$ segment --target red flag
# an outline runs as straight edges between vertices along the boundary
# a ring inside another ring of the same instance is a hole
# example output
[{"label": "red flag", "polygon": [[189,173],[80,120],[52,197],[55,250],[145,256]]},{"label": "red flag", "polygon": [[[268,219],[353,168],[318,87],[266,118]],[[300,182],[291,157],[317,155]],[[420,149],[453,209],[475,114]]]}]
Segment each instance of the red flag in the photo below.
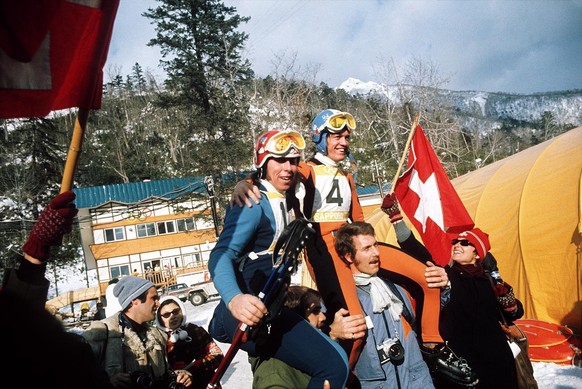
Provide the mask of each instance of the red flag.
[{"label": "red flag", "polygon": [[408,161],[408,168],[397,180],[394,191],[402,209],[421,236],[424,244],[430,252],[435,263],[443,266],[449,263],[451,255],[451,241],[458,233],[472,228],[474,223],[457,193],[451,183],[441,163],[425,135],[420,125],[418,125],[411,143]]},{"label": "red flag", "polygon": [[0,2],[0,84],[0,118],[45,117],[53,110],[77,107],[91,109],[101,109],[103,70],[107,57],[114,21],[120,0],[19,0]]}]

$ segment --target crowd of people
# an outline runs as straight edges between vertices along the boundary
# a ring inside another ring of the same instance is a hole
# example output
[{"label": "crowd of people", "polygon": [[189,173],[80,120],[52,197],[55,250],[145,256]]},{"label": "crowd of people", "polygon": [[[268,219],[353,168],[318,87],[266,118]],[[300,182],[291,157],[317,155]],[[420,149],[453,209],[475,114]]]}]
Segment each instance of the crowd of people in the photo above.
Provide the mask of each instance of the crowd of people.
[{"label": "crowd of people", "polygon": [[[183,302],[171,296],[160,298],[153,282],[137,275],[124,276],[107,288],[108,305],[80,336],[64,330],[60,322],[43,309],[49,284],[44,275],[51,248],[60,245],[64,235],[70,232],[76,213],[74,192],[62,192],[46,206],[30,233],[17,268],[7,271],[0,292],[0,304],[20,314],[18,326],[4,315],[0,321],[4,333],[26,332],[25,347],[13,336],[6,340],[15,357],[8,362],[9,370],[22,373],[22,387],[45,385],[58,387],[119,388],[206,388],[224,356],[216,342],[231,343],[240,327],[252,330],[240,347],[247,352],[253,372],[253,388],[438,388],[465,387],[488,388],[520,388],[514,356],[499,322],[510,323],[523,316],[523,307],[508,284],[492,276],[489,235],[477,227],[459,234],[451,243],[450,263],[443,267],[435,265],[429,252],[416,238],[404,221],[395,195],[387,194],[381,207],[393,224],[400,249],[377,241],[373,227],[365,222],[352,175],[340,164],[350,158],[349,143],[357,124],[352,114],[327,108],[318,114],[311,124],[311,137],[317,153],[307,162],[300,161],[307,144],[300,133],[293,130],[269,130],[258,137],[254,152],[255,173],[248,179],[238,183],[226,212],[223,229],[209,259],[209,270],[220,297],[207,330],[187,321]],[[289,286],[280,310],[266,305],[260,292],[277,259],[276,245],[292,220],[306,218],[316,230],[315,240],[307,242],[304,262],[317,288]],[[30,374],[30,350],[44,363],[32,363],[35,374]]]}]

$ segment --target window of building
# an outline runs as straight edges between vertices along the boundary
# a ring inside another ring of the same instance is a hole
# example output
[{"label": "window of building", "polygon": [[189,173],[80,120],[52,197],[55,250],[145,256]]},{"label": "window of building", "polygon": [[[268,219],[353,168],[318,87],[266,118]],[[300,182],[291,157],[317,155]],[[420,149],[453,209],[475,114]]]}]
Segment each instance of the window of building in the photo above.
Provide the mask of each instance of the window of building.
[{"label": "window of building", "polygon": [[108,242],[112,242],[114,241],[125,240],[124,229],[123,227],[117,227],[115,228],[105,229],[105,241]]},{"label": "window of building", "polygon": [[137,225],[137,229],[138,237],[143,238],[141,237],[154,236],[156,235],[155,224],[153,223],[148,223],[144,224],[141,224]]},{"label": "window of building", "polygon": [[175,227],[174,221],[164,221],[162,222],[158,222],[157,225],[158,230],[158,234],[162,235],[163,234],[172,233],[176,232]]},{"label": "window of building", "polygon": [[130,274],[130,270],[129,265],[121,265],[119,266],[111,266],[110,269],[111,274],[111,278],[118,278],[121,276],[125,276]]},{"label": "window of building", "polygon": [[190,231],[195,229],[195,224],[193,218],[187,218],[183,219],[178,219],[177,222],[178,231],[182,232],[186,231]]}]

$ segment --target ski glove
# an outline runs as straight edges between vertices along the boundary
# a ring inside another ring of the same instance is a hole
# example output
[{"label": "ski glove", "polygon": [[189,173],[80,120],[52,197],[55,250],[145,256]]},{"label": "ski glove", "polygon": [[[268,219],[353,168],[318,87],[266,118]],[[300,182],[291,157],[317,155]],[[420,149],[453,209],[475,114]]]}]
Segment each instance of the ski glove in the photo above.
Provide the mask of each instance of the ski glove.
[{"label": "ski glove", "polygon": [[61,245],[63,236],[71,232],[73,220],[78,211],[73,202],[76,196],[73,191],[66,191],[56,196],[42,212],[32,229],[28,239],[23,247],[23,251],[32,257],[45,262],[49,257],[51,246]]},{"label": "ski glove", "polygon": [[392,223],[396,222],[403,219],[400,210],[396,196],[394,193],[390,193],[385,196],[381,206],[382,211],[388,215]]},{"label": "ski glove", "polygon": [[513,312],[517,307],[516,299],[514,293],[513,289],[510,285],[505,282],[501,282],[494,285],[494,290],[499,304],[504,311],[509,312]]}]

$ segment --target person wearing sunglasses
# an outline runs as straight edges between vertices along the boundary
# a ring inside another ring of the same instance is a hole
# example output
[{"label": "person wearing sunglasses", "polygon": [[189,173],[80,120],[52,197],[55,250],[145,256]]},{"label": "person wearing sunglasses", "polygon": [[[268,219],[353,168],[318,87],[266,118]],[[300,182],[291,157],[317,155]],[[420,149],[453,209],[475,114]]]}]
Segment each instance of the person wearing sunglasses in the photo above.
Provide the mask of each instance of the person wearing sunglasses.
[{"label": "person wearing sunglasses", "polygon": [[322,388],[327,379],[333,388],[344,388],[348,375],[348,366],[345,352],[334,342],[294,312],[283,307],[279,315],[270,319],[264,326],[262,322],[268,309],[257,295],[273,269],[273,252],[276,242],[286,226],[291,222],[291,211],[288,205],[288,195],[295,192],[298,164],[305,142],[301,134],[292,130],[272,130],[261,134],[257,141],[254,154],[255,173],[252,181],[260,190],[262,195],[256,207],[230,207],[226,212],[223,229],[215,246],[211,252],[208,265],[211,276],[221,299],[214,312],[208,328],[212,337],[220,342],[230,343],[240,322],[248,326],[257,328],[257,334],[241,344],[241,349],[247,352],[251,357],[276,358],[308,374],[310,378],[307,388]]},{"label": "person wearing sunglasses", "polygon": [[127,275],[114,284],[113,294],[118,300],[121,310],[116,314],[101,320],[94,322],[81,334],[91,346],[99,364],[104,368],[110,378],[111,385],[117,389],[152,387],[167,387],[171,384],[183,384],[186,388],[191,386],[191,378],[188,372],[179,370],[175,372],[167,362],[166,337],[164,332],[149,323],[155,319],[156,312],[159,307],[159,296],[155,285],[150,281],[143,278]]},{"label": "person wearing sunglasses", "polygon": [[187,323],[184,303],[175,296],[165,296],[160,299],[160,306],[156,313],[156,325],[168,335],[167,347],[168,359],[171,367],[175,370],[185,370],[191,374],[192,384],[189,388],[196,389],[205,389],[213,374],[223,358],[222,351],[205,329],[193,323]]},{"label": "person wearing sunglasses", "polygon": [[[341,163],[349,157],[350,139],[357,126],[354,117],[350,113],[333,109],[325,109],[317,114],[311,124],[311,140],[315,143],[316,154],[306,162],[299,162],[298,171],[304,189],[297,192],[294,208],[297,213],[314,222],[317,233],[315,241],[307,245],[307,267],[326,305],[329,320],[333,319],[338,311],[349,312],[350,320],[359,321],[359,325],[366,325],[352,274],[334,250],[334,233],[348,221],[364,221],[364,215],[357,193],[353,175],[341,167]],[[416,315],[420,324],[419,336],[422,344],[439,349],[433,353],[438,358],[431,358],[430,362],[438,363],[441,369],[450,368],[446,375],[465,374],[456,368],[454,354],[448,352],[439,331],[439,318],[440,288],[447,285],[444,269],[436,266],[428,267],[413,258],[387,246],[381,246],[382,266],[381,272],[384,277],[394,277],[407,284],[407,289],[417,301]],[[236,186],[231,199],[231,205],[252,207],[260,199],[260,192],[247,181],[240,181]],[[353,338],[339,341],[349,355],[349,366],[353,369],[364,346],[366,331],[354,332]],[[355,377],[351,376],[350,381],[356,386]]]},{"label": "person wearing sunglasses", "polygon": [[[499,297],[494,288],[493,281],[484,267],[483,262],[491,248],[488,234],[477,227],[463,232],[451,240],[451,252],[450,261],[445,270],[448,276],[449,284],[444,295],[440,320],[440,332],[450,348],[470,366],[476,381],[476,388],[517,388],[517,378],[514,357],[505,335],[500,325],[502,321],[512,322],[522,317],[524,313],[522,302],[512,297],[510,304],[506,296]],[[421,261],[432,261],[432,257],[428,251],[416,238],[401,216],[397,217],[400,212],[397,202],[394,197],[391,209],[393,223],[398,243],[403,250]],[[434,383],[436,387],[446,388],[449,383],[437,378]]]}]

